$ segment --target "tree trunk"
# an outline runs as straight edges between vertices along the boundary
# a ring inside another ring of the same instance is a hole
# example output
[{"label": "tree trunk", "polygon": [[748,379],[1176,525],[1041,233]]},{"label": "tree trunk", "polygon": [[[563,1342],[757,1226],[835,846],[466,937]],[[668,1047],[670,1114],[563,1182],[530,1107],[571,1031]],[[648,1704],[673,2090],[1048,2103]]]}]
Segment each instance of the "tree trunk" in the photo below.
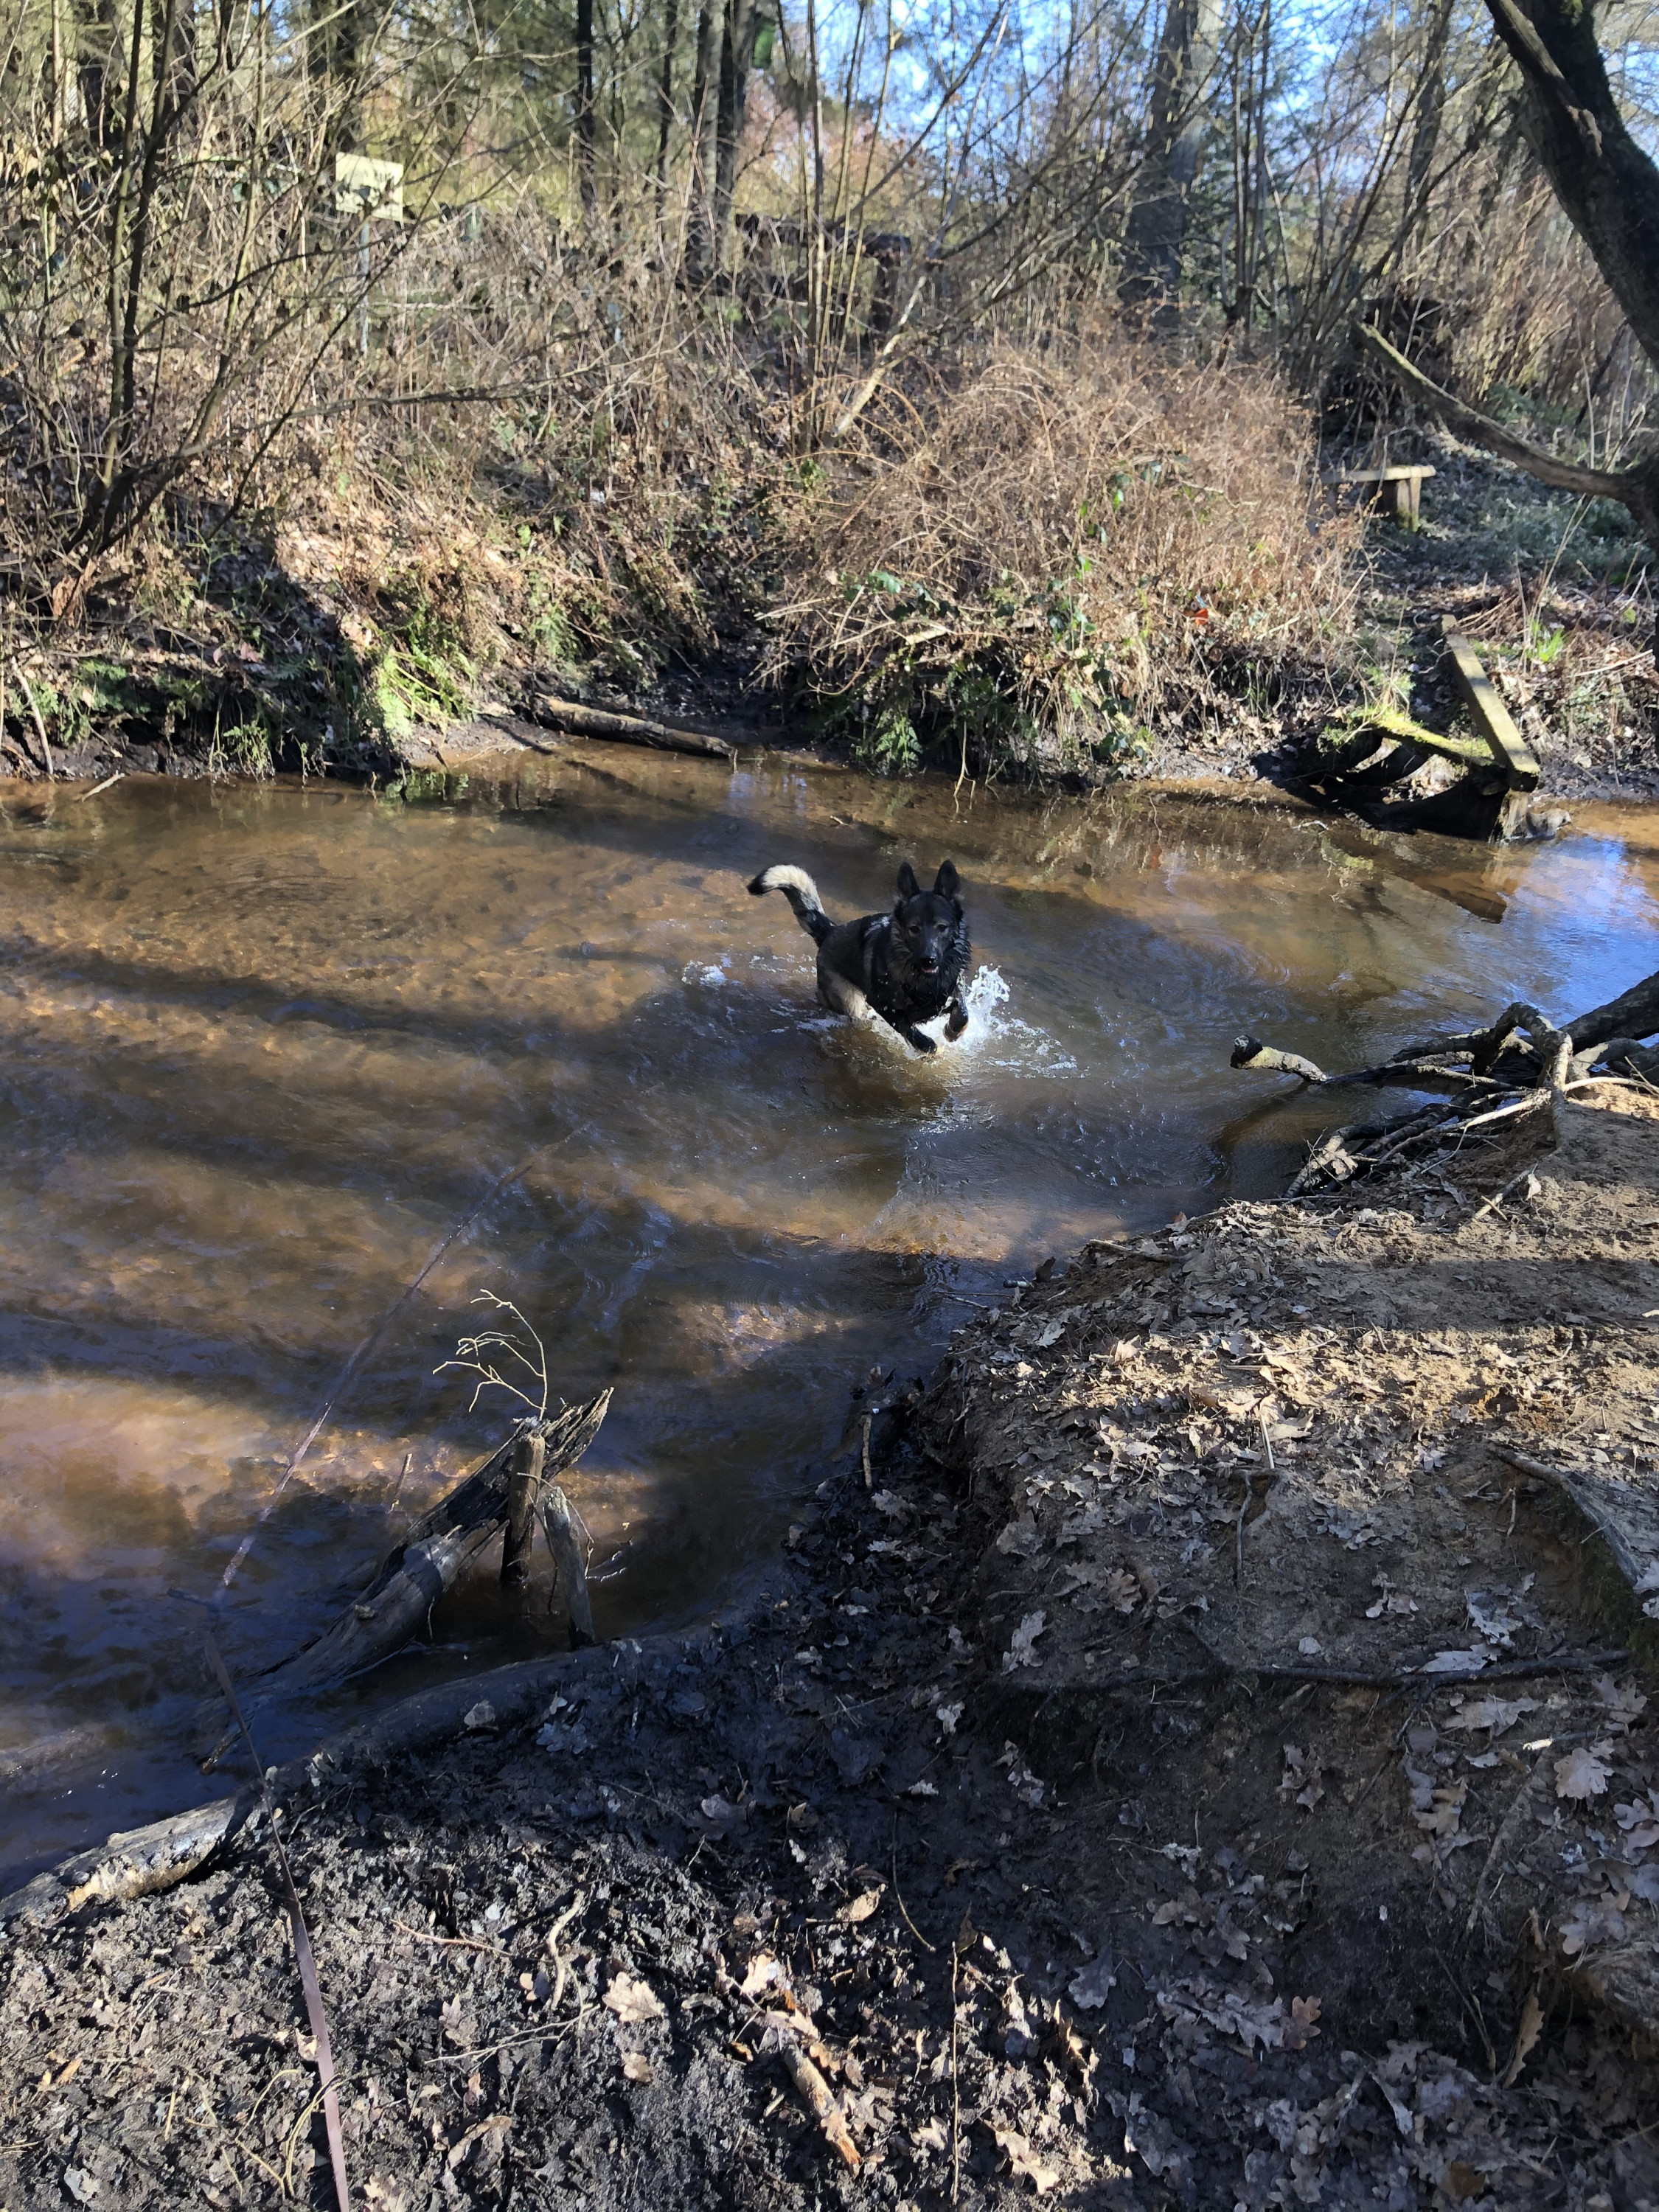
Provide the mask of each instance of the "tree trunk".
[{"label": "tree trunk", "polygon": [[594,52],[593,0],[576,0],[575,34],[577,79],[575,105],[575,125],[580,198],[585,216],[592,218],[597,205],[595,178],[596,113],[594,94]]},{"label": "tree trunk", "polygon": [[711,198],[714,165],[714,103],[709,94],[718,69],[717,56],[720,29],[713,0],[702,0],[697,27],[691,118],[690,205],[686,248],[686,275],[694,284],[706,282],[710,270],[712,237]]},{"label": "tree trunk", "polygon": [[738,157],[746,116],[747,94],[755,33],[755,0],[726,0],[718,93],[713,204],[713,265],[717,274],[730,269],[733,198]]},{"label": "tree trunk", "polygon": [[1119,288],[1120,304],[1133,320],[1169,331],[1178,325],[1181,267],[1188,222],[1188,199],[1200,156],[1207,119],[1206,106],[1217,58],[1220,21],[1220,0],[1169,0],[1154,74],[1146,157],[1139,174],[1125,234],[1123,274]]},{"label": "tree trunk", "polygon": [[1407,165],[1405,200],[1407,240],[1420,240],[1427,224],[1429,190],[1442,131],[1446,99],[1446,58],[1449,36],[1453,0],[1433,0],[1426,27],[1422,68],[1422,88]]},{"label": "tree trunk", "polygon": [[672,101],[674,56],[678,28],[678,0],[666,0],[662,54],[658,95],[659,130],[656,163],[656,210],[659,226],[662,224],[668,180],[668,157],[673,113]]},{"label": "tree trunk", "polygon": [[1659,367],[1659,265],[1654,243],[1659,237],[1659,169],[1632,137],[1615,102],[1596,37],[1592,9],[1576,0],[1486,0],[1496,29],[1521,70],[1524,127],[1558,199],[1589,250],[1650,360]]}]

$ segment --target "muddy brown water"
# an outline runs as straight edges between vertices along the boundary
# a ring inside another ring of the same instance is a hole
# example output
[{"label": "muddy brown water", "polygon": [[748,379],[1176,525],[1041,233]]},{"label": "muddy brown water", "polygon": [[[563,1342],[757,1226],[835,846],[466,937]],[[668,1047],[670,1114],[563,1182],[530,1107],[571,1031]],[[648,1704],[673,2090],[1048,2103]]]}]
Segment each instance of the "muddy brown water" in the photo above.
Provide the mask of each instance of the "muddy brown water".
[{"label": "muddy brown water", "polygon": [[[775,760],[739,771],[592,746],[552,759],[516,757],[397,795],[325,786],[229,787],[131,778],[92,800],[0,786],[0,1869],[11,1875],[204,1792],[184,1745],[207,1624],[244,1678],[316,1632],[405,1522],[498,1437],[512,1408],[441,1364],[489,1316],[480,1293],[512,1297],[542,1333],[560,1394],[616,1386],[612,1413],[575,1486],[593,1538],[600,1632],[636,1633],[730,1607],[828,1456],[849,1443],[851,1391],[874,1370],[923,1373],[969,1310],[1047,1252],[1281,1185],[1322,1107],[1262,1110],[1284,1085],[1228,1072],[1230,1042],[1246,1029],[1340,1066],[1525,995],[1561,1012],[1611,994],[1653,968],[1659,848],[1653,813],[1589,809],[1561,844],[1498,854],[1425,839],[1391,842],[1226,793],[1127,792],[1085,803],[888,783]],[[966,877],[978,970],[967,1038],[924,1063],[893,1039],[825,1019],[812,1000],[811,948],[780,898],[749,899],[743,879],[776,858],[805,866],[835,914],[880,906],[904,857],[928,871],[948,852]],[[541,1565],[522,1608],[481,1571],[433,1617],[430,1640],[319,1706],[265,1715],[260,1749],[277,1759],[370,1701],[546,1646],[551,1630]],[[301,1471],[271,1504],[276,1478],[357,1346],[447,1232],[473,1216],[356,1376]],[[246,1563],[225,1590],[224,1569],[268,1506]]]}]

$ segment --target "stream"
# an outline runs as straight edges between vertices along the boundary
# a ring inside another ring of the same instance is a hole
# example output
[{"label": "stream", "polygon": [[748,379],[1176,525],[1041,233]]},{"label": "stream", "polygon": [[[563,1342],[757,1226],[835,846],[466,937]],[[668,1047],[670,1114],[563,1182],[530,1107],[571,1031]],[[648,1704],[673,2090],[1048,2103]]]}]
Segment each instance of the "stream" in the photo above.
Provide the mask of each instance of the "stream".
[{"label": "stream", "polygon": [[[540,1334],[557,1395],[616,1389],[610,1416],[573,1489],[593,1538],[594,1610],[602,1637],[687,1624],[737,1605],[830,1457],[857,1440],[856,1386],[926,1373],[970,1311],[1047,1254],[1284,1186],[1330,1102],[1262,1108],[1292,1085],[1228,1070],[1231,1042],[1246,1030],[1340,1067],[1528,997],[1559,1016],[1608,998],[1658,965],[1659,813],[1587,806],[1560,843],[1501,851],[1379,836],[1256,793],[1126,788],[1085,801],[886,781],[774,757],[742,768],[580,743],[556,757],[514,756],[406,791],[128,779],[95,797],[0,784],[0,1873],[15,1878],[86,1842],[212,1795],[184,1747],[209,1624],[240,1680],[317,1633],[404,1525],[499,1440],[515,1406],[444,1363],[509,1299]],[[962,870],[976,959],[967,1036],[924,1061],[890,1035],[826,1018],[813,1000],[813,949],[780,897],[748,898],[744,880],[772,860],[805,866],[836,917],[886,906],[902,859],[928,879],[947,854]],[[547,1570],[541,1550],[527,1605],[502,1595],[491,1558],[433,1615],[430,1640],[319,1704],[263,1717],[259,1751],[277,1760],[372,1702],[549,1646]],[[459,1223],[465,1224],[358,1369],[291,1481],[276,1482],[357,1347]],[[48,1740],[52,1757],[27,1771],[13,1754]]]}]

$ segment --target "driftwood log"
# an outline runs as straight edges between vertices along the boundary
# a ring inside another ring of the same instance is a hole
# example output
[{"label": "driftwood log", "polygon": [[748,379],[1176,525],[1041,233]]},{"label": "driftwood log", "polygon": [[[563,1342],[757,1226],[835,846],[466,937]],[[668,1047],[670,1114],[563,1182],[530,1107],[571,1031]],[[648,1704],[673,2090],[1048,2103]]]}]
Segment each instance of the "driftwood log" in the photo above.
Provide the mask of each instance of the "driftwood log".
[{"label": "driftwood log", "polygon": [[[520,1428],[411,1528],[352,1604],[313,1642],[254,1679],[247,1702],[250,1711],[277,1696],[319,1689],[386,1659],[409,1642],[465,1568],[507,1525],[526,1429]],[[563,1470],[574,1466],[597,1436],[611,1400],[608,1389],[590,1401],[568,1408],[528,1430],[544,1459]],[[215,1695],[198,1711],[196,1741],[211,1747],[202,1753],[204,1771],[211,1771],[234,1739],[222,1697]]]},{"label": "driftwood log", "polygon": [[736,761],[738,749],[726,739],[681,726],[665,724],[653,718],[592,708],[543,693],[532,694],[526,710],[532,720],[548,728],[585,738],[632,744],[700,757]]}]

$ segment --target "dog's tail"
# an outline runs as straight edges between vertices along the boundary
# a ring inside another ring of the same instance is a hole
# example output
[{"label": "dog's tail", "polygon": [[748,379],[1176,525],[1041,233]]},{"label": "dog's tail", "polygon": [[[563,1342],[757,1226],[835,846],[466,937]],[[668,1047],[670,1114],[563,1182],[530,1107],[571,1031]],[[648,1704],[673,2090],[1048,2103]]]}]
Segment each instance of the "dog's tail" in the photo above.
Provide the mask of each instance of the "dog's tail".
[{"label": "dog's tail", "polygon": [[801,926],[817,945],[823,943],[835,926],[823,908],[815,884],[805,870],[788,865],[772,865],[763,871],[747,886],[751,895],[759,896],[772,890],[782,891]]}]

